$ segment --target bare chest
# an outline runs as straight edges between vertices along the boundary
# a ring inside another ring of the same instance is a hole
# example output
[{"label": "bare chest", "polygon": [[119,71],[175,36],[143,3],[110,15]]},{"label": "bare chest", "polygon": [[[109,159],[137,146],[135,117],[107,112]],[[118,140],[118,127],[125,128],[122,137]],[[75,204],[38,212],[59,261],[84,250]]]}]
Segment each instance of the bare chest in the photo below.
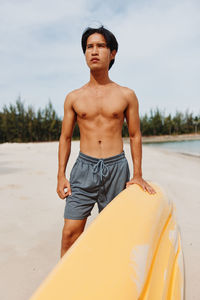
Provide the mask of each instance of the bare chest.
[{"label": "bare chest", "polygon": [[125,99],[121,98],[116,95],[115,96],[109,97],[103,96],[105,97],[84,97],[77,99],[77,100],[74,105],[74,109],[78,117],[82,119],[93,119],[96,117],[101,116],[105,118],[120,118],[124,116],[124,112],[126,108],[127,105]]}]

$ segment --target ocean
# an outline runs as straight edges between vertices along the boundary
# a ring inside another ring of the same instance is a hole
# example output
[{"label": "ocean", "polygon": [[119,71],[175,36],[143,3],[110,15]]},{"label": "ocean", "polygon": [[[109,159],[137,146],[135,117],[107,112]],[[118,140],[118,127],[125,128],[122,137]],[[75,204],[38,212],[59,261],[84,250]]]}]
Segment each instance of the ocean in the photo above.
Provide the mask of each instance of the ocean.
[{"label": "ocean", "polygon": [[176,152],[192,155],[200,157],[200,140],[189,140],[185,141],[163,142],[154,143],[150,143],[144,145],[151,146],[161,148]]}]

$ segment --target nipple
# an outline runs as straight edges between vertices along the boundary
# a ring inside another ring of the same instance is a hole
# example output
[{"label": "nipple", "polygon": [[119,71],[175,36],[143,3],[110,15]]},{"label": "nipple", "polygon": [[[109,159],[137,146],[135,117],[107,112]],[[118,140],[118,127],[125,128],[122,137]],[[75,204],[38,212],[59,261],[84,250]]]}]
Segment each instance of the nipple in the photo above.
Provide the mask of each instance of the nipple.
[{"label": "nipple", "polygon": [[85,118],[87,114],[86,113],[82,113],[82,118]]}]

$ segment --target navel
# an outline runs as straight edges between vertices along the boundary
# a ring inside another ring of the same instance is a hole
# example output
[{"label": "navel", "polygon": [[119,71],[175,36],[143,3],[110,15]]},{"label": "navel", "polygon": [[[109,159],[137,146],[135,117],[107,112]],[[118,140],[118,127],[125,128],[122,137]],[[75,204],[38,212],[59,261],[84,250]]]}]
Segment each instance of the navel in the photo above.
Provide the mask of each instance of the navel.
[{"label": "navel", "polygon": [[100,145],[102,141],[100,140],[98,142]]}]

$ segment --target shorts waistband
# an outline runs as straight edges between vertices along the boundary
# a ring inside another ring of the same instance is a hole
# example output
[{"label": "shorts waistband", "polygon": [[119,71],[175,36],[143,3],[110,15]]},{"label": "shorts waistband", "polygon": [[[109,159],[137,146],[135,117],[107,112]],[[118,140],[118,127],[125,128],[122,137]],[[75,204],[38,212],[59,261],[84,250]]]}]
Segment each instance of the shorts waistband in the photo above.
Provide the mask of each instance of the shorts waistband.
[{"label": "shorts waistband", "polygon": [[101,161],[105,164],[108,164],[116,162],[121,160],[125,158],[125,156],[124,149],[120,154],[113,156],[105,158],[97,158],[90,156],[87,155],[81,152],[79,152],[78,159],[79,159],[93,163],[97,164],[100,160]]}]

